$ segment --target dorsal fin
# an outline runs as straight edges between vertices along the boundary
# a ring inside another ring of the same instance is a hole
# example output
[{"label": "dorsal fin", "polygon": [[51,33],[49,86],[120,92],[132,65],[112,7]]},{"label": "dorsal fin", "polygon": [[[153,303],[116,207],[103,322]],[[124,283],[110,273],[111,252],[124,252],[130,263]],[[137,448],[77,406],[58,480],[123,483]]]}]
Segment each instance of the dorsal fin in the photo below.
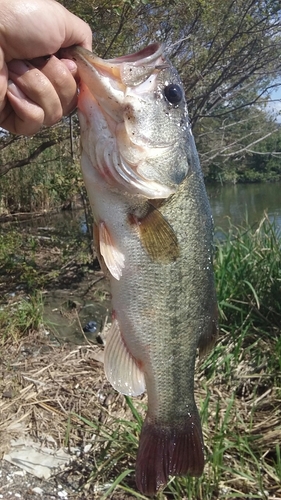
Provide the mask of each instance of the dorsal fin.
[{"label": "dorsal fin", "polygon": [[219,331],[218,320],[218,309],[216,300],[214,297],[213,310],[212,314],[209,318],[209,321],[206,320],[206,326],[204,330],[199,339],[198,345],[199,349],[199,354],[200,358],[201,358],[208,354],[213,347],[217,339]]}]

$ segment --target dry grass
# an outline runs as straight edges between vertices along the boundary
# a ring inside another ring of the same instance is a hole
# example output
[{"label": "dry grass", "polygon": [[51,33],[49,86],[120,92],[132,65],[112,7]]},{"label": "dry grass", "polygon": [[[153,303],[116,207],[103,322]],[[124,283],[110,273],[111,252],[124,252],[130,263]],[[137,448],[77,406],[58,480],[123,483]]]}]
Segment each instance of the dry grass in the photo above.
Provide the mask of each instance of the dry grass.
[{"label": "dry grass", "polygon": [[[2,394],[2,399],[0,403],[1,421],[0,425],[1,439],[0,449],[2,454],[11,438],[26,433],[35,438],[43,441],[50,436],[57,446],[65,446],[68,419],[85,427],[80,420],[72,414],[82,414],[87,418],[100,420],[102,411],[107,410],[111,399],[123,399],[115,394],[113,390],[103,376],[102,351],[100,347],[83,346],[72,349],[69,345],[57,346],[53,343],[44,339],[44,334],[34,334],[22,340],[17,346],[10,345],[5,347],[5,358],[1,368],[1,375],[0,390]],[[72,446],[80,446],[84,442],[77,427],[73,427],[68,443]]]},{"label": "dry grass", "polygon": [[[0,403],[0,447],[1,455],[8,450],[12,438],[28,435],[45,446],[77,448],[81,450],[79,457],[75,456],[71,465],[60,474],[60,481],[69,491],[72,498],[101,498],[120,474],[126,470],[127,478],[108,498],[132,498],[134,486],[133,473],[128,473],[133,469],[139,428],[139,423],[134,420],[124,397],[114,391],[104,377],[102,361],[102,348],[95,346],[81,346],[73,349],[69,346],[58,346],[46,339],[43,332],[28,336],[17,345],[6,345],[1,371],[0,389],[2,396]],[[261,498],[276,499],[281,498],[280,476],[276,475],[272,463],[277,460],[276,451],[281,441],[281,401],[279,388],[273,385],[262,367],[255,369],[242,359],[233,372],[232,379],[226,381],[220,370],[206,382],[206,372],[208,368],[208,361],[197,369],[196,386],[196,398],[202,414],[207,460],[205,474],[201,487],[202,493],[195,496],[187,493],[186,498]],[[183,498],[176,488],[172,488],[173,482],[160,498]],[[191,486],[182,482],[179,490],[189,492]],[[207,481],[212,487],[212,493],[203,491]]]}]

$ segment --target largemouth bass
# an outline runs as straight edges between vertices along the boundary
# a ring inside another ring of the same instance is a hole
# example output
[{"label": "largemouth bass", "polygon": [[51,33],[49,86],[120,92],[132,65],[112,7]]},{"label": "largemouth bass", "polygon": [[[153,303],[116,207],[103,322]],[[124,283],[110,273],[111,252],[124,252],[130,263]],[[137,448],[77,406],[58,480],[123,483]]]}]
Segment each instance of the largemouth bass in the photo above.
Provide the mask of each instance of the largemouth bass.
[{"label": "largemouth bass", "polygon": [[137,53],[110,60],[104,60],[79,47],[67,48],[67,57],[72,57],[77,63],[81,80],[78,107],[81,130],[82,155],[81,162],[83,174],[94,216],[96,249],[102,266],[110,276],[113,312],[112,326],[107,338],[104,357],[105,372],[113,387],[122,393],[135,396],[147,390],[148,410],[142,429],[136,463],[136,481],[138,489],[144,494],[152,495],[167,482],[169,475],[184,475],[201,476],[204,466],[203,441],[200,420],[194,398],[194,372],[197,347],[203,353],[214,343],[217,327],[217,313],[212,261],[212,219],[195,144],[189,124],[184,93],[179,76],[165,55],[163,47],[155,43]]}]

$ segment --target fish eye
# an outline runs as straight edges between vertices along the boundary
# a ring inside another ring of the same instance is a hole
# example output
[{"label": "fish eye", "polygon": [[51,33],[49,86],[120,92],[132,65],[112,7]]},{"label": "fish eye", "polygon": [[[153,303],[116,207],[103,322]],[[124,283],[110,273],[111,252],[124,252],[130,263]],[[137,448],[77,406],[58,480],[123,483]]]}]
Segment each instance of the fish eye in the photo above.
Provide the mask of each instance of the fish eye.
[{"label": "fish eye", "polygon": [[175,104],[175,105],[180,103],[183,97],[183,92],[181,88],[178,84],[172,84],[174,83],[167,85],[164,89],[164,94],[167,99],[171,104]]}]

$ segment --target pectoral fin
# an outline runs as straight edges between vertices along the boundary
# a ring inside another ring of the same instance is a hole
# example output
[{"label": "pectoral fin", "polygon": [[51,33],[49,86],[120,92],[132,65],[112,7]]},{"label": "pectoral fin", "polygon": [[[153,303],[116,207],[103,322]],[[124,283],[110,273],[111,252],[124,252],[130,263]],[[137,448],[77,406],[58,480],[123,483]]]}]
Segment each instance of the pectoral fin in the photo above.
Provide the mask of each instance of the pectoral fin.
[{"label": "pectoral fin", "polygon": [[142,245],[152,260],[167,264],[176,260],[179,255],[179,247],[177,237],[173,229],[157,208],[150,203],[147,213],[144,216],[140,218],[133,214],[129,214],[129,223],[135,228],[139,235]]},{"label": "pectoral fin", "polygon": [[145,390],[145,384],[144,375],[138,364],[136,359],[129,352],[122,337],[118,322],[115,318],[106,338],[106,344],[104,356],[104,365],[105,373],[109,381],[115,389],[123,394],[131,396],[136,396],[142,394]]},{"label": "pectoral fin", "polygon": [[124,267],[125,258],[123,254],[116,246],[104,222],[100,222],[98,226],[99,232],[99,251],[103,259],[106,266],[112,275],[115,279],[119,280],[122,275],[122,270]]}]

